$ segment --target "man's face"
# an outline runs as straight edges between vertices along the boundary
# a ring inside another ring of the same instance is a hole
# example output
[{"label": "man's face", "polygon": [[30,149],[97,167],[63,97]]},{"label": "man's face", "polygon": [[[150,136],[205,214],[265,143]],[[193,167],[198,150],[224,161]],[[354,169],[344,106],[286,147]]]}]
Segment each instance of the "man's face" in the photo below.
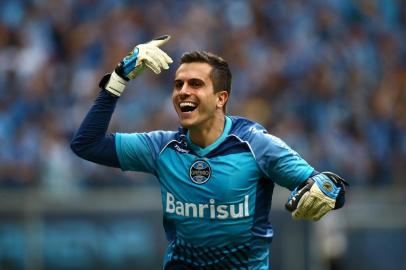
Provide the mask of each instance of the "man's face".
[{"label": "man's face", "polygon": [[180,66],[175,74],[174,87],[172,97],[174,106],[182,126],[189,129],[194,128],[203,128],[207,125],[211,125],[216,115],[223,112],[222,108],[225,102],[224,95],[228,96],[225,91],[214,93],[212,81],[210,75],[212,68],[209,64],[196,62],[197,63],[185,63]]}]

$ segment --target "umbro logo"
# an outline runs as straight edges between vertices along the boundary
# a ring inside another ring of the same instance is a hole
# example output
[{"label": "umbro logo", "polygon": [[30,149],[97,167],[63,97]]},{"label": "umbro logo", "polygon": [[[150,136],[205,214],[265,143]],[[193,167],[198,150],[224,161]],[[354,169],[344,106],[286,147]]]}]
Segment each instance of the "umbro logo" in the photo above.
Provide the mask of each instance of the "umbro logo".
[{"label": "umbro logo", "polygon": [[191,151],[186,149],[181,148],[178,144],[175,144],[174,147],[178,152],[184,153],[188,153]]}]

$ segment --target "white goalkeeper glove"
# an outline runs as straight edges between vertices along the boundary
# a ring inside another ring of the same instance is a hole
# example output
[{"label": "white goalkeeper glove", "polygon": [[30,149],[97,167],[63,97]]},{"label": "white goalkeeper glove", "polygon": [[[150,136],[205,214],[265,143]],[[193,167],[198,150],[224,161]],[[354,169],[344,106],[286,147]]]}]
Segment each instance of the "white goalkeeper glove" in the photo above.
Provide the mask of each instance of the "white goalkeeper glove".
[{"label": "white goalkeeper glove", "polygon": [[117,66],[111,75],[106,75],[101,81],[99,85],[117,97],[121,96],[129,80],[133,79],[143,71],[146,66],[152,70],[155,74],[159,74],[162,69],[168,69],[173,60],[163,51],[158,47],[166,43],[170,38],[169,34],[154,39],[147,43],[138,45],[126,56],[122,60]]},{"label": "white goalkeeper glove", "polygon": [[301,185],[292,191],[285,206],[288,211],[292,212],[293,219],[300,220],[310,220],[317,221],[332,209],[337,209],[342,207],[345,201],[345,186],[349,186],[347,182],[339,176],[330,172],[322,172],[308,179]]}]

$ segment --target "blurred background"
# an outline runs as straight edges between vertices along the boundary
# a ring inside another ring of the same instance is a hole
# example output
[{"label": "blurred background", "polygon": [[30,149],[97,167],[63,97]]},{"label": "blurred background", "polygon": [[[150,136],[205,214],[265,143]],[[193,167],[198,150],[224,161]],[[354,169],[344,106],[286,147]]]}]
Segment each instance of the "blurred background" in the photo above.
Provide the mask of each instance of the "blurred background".
[{"label": "blurred background", "polygon": [[[185,51],[208,50],[223,56],[230,64],[233,74],[233,81],[229,112],[254,119],[285,141],[318,170],[335,171],[351,183],[346,207],[316,223],[294,222],[283,208],[288,192],[279,188],[275,191],[272,214],[275,236],[271,248],[272,269],[293,270],[383,269],[388,270],[406,269],[406,4],[404,0],[257,0],[211,1],[49,0],[0,0],[0,269],[160,269],[166,243],[163,235],[159,188],[157,181],[147,174],[127,173],[81,160],[70,151],[69,142],[98,92],[97,84],[102,75],[110,71],[133,46],[163,34],[170,34],[173,38],[164,48],[176,62]],[[120,100],[110,126],[110,132],[130,132],[177,128],[177,120],[170,98],[176,64],[159,76],[146,72],[132,83]]]}]

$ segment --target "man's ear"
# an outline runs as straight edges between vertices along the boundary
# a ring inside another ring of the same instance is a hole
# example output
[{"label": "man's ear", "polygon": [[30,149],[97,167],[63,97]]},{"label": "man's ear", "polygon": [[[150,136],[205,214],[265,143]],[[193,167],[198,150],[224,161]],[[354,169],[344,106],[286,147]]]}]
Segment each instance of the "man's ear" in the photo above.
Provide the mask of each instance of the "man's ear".
[{"label": "man's ear", "polygon": [[216,93],[217,97],[217,108],[222,108],[223,110],[227,102],[229,97],[229,93],[226,91],[220,91]]}]

